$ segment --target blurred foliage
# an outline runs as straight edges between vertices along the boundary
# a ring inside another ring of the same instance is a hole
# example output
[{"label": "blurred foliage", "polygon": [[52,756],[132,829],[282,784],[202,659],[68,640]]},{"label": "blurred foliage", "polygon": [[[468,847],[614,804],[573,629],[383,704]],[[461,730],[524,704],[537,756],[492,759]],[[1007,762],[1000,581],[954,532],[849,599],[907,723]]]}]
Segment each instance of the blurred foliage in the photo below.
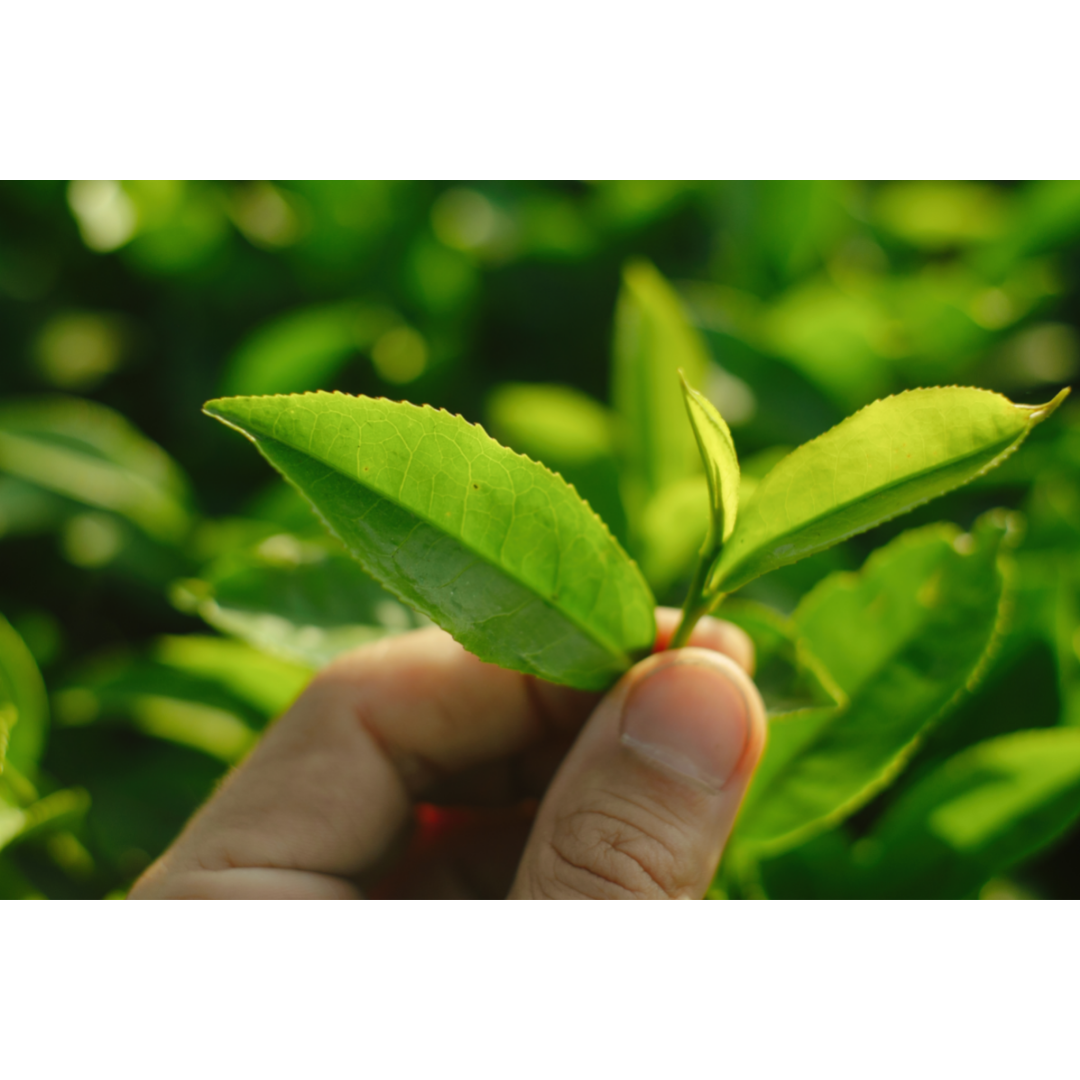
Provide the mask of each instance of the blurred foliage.
[{"label": "blurred foliage", "polygon": [[[657,351],[688,369],[731,424],[747,489],[783,454],[877,397],[916,385],[974,384],[1035,404],[1073,382],[1080,367],[1080,183],[230,183],[82,181],[0,184],[0,742],[8,748],[0,786],[0,896],[120,896],[321,662],[359,640],[415,626],[415,617],[357,573],[303,505],[238,439],[199,412],[217,394],[333,389],[427,402],[461,414],[571,479],[641,563],[662,601],[679,602],[708,511],[677,388],[648,366]],[[737,843],[715,886],[716,896],[1080,896],[1080,758],[1073,734],[1080,725],[1080,402],[1069,402],[1001,469],[913,515],[751,584],[729,610],[756,638],[773,722],[803,747],[836,746],[824,770],[802,762],[817,825],[770,848]],[[967,649],[979,675],[958,688],[933,656]],[[945,520],[957,526],[911,534],[855,578],[840,576],[903,531]],[[888,557],[903,563],[909,586],[872,584]],[[968,570],[940,585],[950,554],[972,556]],[[672,333],[672,312],[686,312],[699,334]],[[849,738],[860,709],[873,739]],[[786,823],[794,808],[776,803],[769,812]]]}]

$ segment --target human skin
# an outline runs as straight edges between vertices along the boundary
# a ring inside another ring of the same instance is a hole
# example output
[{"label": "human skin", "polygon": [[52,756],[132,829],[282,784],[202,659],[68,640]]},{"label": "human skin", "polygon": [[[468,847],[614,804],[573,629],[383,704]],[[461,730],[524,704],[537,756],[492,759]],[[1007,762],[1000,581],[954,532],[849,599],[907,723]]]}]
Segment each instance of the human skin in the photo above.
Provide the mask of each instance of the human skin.
[{"label": "human skin", "polygon": [[[131,890],[131,898],[273,898],[320,899],[376,897],[457,898],[695,899],[704,896],[765,743],[765,709],[752,681],[753,645],[734,625],[706,617],[698,625],[687,648],[658,652],[634,666],[606,695],[577,691],[483,663],[435,627],[383,640],[341,657],[322,671]],[[680,613],[658,608],[658,650],[671,639]]]}]

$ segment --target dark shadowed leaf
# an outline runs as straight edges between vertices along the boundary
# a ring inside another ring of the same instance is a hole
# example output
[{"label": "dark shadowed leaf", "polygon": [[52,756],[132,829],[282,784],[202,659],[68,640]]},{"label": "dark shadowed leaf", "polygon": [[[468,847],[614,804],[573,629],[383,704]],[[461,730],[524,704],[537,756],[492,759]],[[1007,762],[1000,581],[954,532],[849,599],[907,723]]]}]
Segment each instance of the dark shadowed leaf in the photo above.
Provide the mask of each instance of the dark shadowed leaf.
[{"label": "dark shadowed leaf", "polygon": [[849,700],[842,710],[816,710],[773,722],[766,754],[737,827],[738,839],[774,852],[799,843],[813,832],[851,813],[892,779],[909,758],[922,731],[942,716],[979,677],[1001,622],[1005,581],[998,555],[1007,530],[1000,516],[990,516],[969,536],[946,524],[908,532],[872,556],[860,573],[831,575],[806,597],[794,617],[799,633]]},{"label": "dark shadowed leaf", "polygon": [[863,845],[868,854],[862,859],[858,879],[860,895],[889,897],[958,898],[974,894],[983,884],[1060,836],[1080,815],[1080,730],[1073,727],[1019,732],[977,744],[943,764],[908,791],[887,812]]},{"label": "dark shadowed leaf", "polygon": [[192,610],[218,630],[266,652],[300,664],[321,667],[342,652],[390,634],[405,632],[428,624],[379,585],[362,568],[331,541],[316,543],[285,534],[275,534],[256,546],[218,559],[200,579],[181,582],[174,588],[174,600],[183,610]]}]

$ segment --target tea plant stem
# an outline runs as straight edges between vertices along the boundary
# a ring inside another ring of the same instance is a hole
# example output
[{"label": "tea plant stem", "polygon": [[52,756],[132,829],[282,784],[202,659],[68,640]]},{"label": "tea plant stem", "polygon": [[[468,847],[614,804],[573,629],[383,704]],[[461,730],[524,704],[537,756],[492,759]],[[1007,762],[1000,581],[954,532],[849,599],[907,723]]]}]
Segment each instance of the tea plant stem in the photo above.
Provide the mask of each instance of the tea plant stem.
[{"label": "tea plant stem", "polygon": [[699,557],[693,580],[688,591],[680,623],[667,648],[680,648],[687,644],[695,625],[702,616],[708,613],[717,601],[716,597],[705,597],[704,592],[709,570],[716,553],[710,547],[707,552],[703,551]]}]

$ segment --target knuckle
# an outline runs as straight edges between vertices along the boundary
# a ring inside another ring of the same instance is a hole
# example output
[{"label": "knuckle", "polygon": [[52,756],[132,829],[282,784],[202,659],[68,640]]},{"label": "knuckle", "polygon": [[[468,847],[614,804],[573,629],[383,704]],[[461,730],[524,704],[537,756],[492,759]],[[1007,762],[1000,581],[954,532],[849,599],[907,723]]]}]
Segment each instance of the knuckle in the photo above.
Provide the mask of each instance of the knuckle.
[{"label": "knuckle", "polygon": [[591,899],[674,899],[687,895],[693,880],[693,846],[681,828],[646,806],[624,799],[608,797],[558,818],[547,848],[546,867],[541,875],[562,894]]}]

